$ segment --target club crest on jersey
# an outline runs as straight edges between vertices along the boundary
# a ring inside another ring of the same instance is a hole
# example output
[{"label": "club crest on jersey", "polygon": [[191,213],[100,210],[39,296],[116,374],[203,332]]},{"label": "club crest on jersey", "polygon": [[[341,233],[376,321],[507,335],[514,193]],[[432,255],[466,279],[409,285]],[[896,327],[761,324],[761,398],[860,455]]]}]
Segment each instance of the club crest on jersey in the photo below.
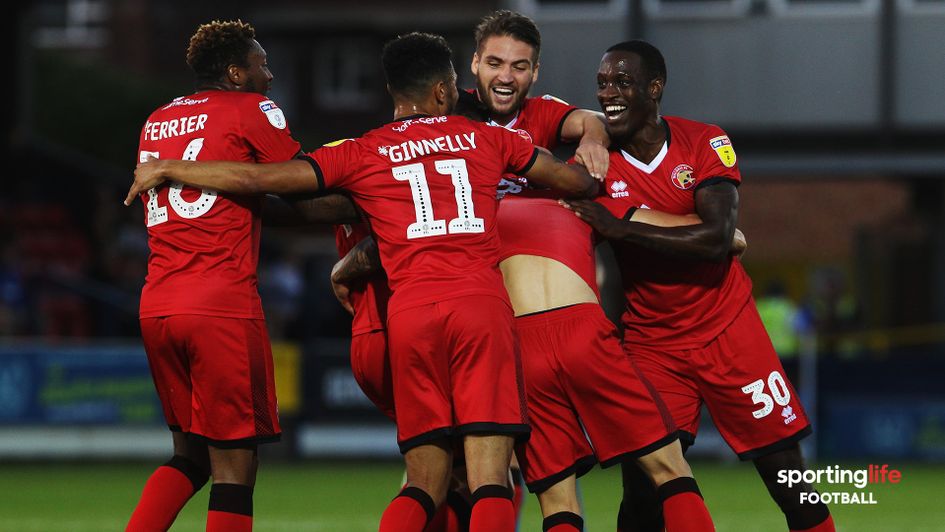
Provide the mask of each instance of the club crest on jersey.
[{"label": "club crest on jersey", "polygon": [[725,167],[730,168],[736,164],[736,155],[730,140],[728,136],[723,135],[709,140],[710,145],[717,154]]},{"label": "club crest on jersey", "polygon": [[613,198],[629,197],[630,194],[628,190],[628,186],[625,182],[621,180],[622,181],[614,181],[610,186],[611,191],[610,196]]},{"label": "club crest on jersey", "polygon": [[516,133],[520,136],[520,137],[529,142],[533,142],[533,138],[532,137],[526,130],[522,129],[511,129]]},{"label": "club crest on jersey", "polygon": [[694,171],[692,167],[687,164],[680,164],[673,169],[671,176],[671,180],[676,187],[683,190],[689,189],[694,185],[695,181]]},{"label": "club crest on jersey", "polygon": [[285,129],[287,125],[285,117],[281,109],[271,100],[267,100],[259,103],[260,110],[266,115],[268,120],[272,126],[278,129]]}]

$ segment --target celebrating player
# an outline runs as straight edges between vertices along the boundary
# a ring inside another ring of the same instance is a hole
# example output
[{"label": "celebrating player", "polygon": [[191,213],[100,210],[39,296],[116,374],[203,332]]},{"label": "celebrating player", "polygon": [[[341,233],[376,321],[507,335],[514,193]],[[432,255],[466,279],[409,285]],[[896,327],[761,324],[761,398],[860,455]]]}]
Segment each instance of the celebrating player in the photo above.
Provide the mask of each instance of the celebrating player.
[{"label": "celebrating player", "polygon": [[[664,497],[669,530],[712,530],[711,521],[670,422],[661,415],[662,402],[646,386],[621,350],[615,326],[605,316],[598,300],[594,248],[590,229],[558,206],[555,194],[529,189],[527,181],[510,176],[500,193],[504,195],[498,217],[503,275],[513,306],[521,347],[533,436],[518,451],[529,490],[537,493],[547,531],[584,530],[574,480],[588,471],[599,458],[605,466],[638,459]],[[524,132],[538,144],[550,149],[562,141],[580,141],[575,157],[605,175],[609,161],[608,140],[600,114],[571,106],[553,97],[526,97],[537,76],[540,45],[539,30],[528,17],[508,11],[499,11],[484,18],[476,30],[477,52],[471,64],[485,112],[491,123]],[[654,213],[639,213],[651,223],[693,223],[681,217],[659,217]],[[594,446],[588,443],[585,428]]]},{"label": "celebrating player", "polygon": [[399,443],[407,464],[407,487],[391,503],[381,520],[381,530],[421,530],[445,497],[451,462],[450,437],[462,436],[469,485],[473,500],[470,531],[513,531],[514,519],[506,475],[514,437],[527,436],[528,429],[510,306],[498,268],[495,190],[503,173],[513,172],[570,195],[588,196],[596,191],[596,183],[581,166],[564,165],[514,132],[447,115],[458,98],[450,49],[442,37],[416,33],[397,38],[384,46],[383,63],[394,105],[394,122],[354,139],[314,151],[307,159],[276,164],[196,163],[162,160],[139,166],[126,202],[165,179],[236,193],[314,192],[326,188],[344,188],[350,192],[371,223],[393,294],[388,306],[388,329]]},{"label": "celebrating player", "polygon": [[[256,444],[278,440],[281,432],[277,416],[271,352],[257,287],[256,273],[260,230],[259,197],[230,196],[174,183],[147,188],[143,201],[151,251],[146,282],[141,295],[140,318],[143,341],[164,414],[173,437],[174,456],[150,476],[127,527],[129,531],[167,530],[180,510],[212,475],[207,531],[240,531],[252,529],[252,497],[257,467]],[[216,21],[200,26],[190,40],[186,61],[196,74],[197,93],[174,100],[151,114],[142,130],[138,158],[272,162],[289,160],[299,152],[299,144],[292,139],[281,109],[265,96],[273,78],[266,64],[266,53],[256,40],[253,26],[239,21]]]},{"label": "celebrating player", "polygon": [[[800,493],[814,491],[808,483],[791,487],[776,483],[779,469],[805,469],[798,441],[812,432],[810,424],[767,336],[751,296],[751,282],[738,259],[728,254],[738,212],[738,185],[741,180],[736,155],[728,136],[716,126],[660,114],[660,102],[666,81],[665,62],[659,50],[644,41],[629,41],[612,46],[603,56],[597,76],[598,97],[613,144],[604,195],[597,201],[567,202],[575,212],[614,244],[622,272],[626,298],[624,348],[646,379],[659,391],[689,446],[694,442],[701,405],[705,403],[725,440],[742,460],[752,460],[792,531],[834,531],[834,524],[825,504],[800,504]],[[625,532],[663,530],[649,482],[633,465],[624,466],[624,496],[617,528]],[[698,213],[702,223],[683,227],[664,228],[627,221],[637,209],[646,208],[677,214]]]}]

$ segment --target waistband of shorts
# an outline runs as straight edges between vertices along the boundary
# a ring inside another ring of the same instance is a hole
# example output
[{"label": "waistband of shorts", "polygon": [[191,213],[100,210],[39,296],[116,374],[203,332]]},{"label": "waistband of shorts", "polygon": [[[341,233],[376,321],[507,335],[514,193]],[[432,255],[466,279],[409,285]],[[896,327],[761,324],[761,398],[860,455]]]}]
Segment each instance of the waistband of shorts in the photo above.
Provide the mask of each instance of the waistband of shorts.
[{"label": "waistband of shorts", "polygon": [[515,322],[516,328],[529,328],[540,327],[565,321],[569,321],[590,315],[598,315],[605,316],[602,307],[597,303],[589,303],[580,303],[516,317]]}]

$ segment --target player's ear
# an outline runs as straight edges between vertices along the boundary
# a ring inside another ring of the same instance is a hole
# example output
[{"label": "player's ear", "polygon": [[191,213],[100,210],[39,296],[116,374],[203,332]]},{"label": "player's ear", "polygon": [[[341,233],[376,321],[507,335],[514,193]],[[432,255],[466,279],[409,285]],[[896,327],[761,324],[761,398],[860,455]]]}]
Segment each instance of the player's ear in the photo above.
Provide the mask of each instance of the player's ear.
[{"label": "player's ear", "polygon": [[436,82],[433,86],[433,92],[435,99],[436,103],[441,106],[447,103],[449,96],[449,89],[448,85],[445,81],[441,80]]},{"label": "player's ear", "polygon": [[539,71],[540,63],[536,62],[533,69],[532,82],[532,83],[536,83],[538,80],[538,75]]},{"label": "player's ear", "polygon": [[234,85],[239,86],[244,85],[244,73],[242,68],[234,64],[229,64],[226,70],[226,77],[228,81]]},{"label": "player's ear", "polygon": [[664,88],[665,80],[662,78],[658,77],[650,81],[648,89],[649,89],[649,97],[654,100],[659,101],[661,97]]},{"label": "player's ear", "polygon": [[478,51],[474,53],[471,63],[470,68],[471,71],[474,76],[478,76],[478,74],[480,59]]}]

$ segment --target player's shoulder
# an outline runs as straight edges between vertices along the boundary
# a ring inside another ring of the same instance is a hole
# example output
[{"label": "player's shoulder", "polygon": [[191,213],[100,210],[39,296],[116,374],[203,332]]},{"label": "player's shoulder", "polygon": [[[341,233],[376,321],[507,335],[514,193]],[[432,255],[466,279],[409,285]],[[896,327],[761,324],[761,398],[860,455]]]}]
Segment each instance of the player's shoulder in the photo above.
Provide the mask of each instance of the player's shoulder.
[{"label": "player's shoulder", "polygon": [[533,106],[561,106],[572,107],[571,104],[560,98],[551,94],[543,94],[543,95],[526,98],[524,103],[527,105],[529,104]]},{"label": "player's shoulder", "polygon": [[662,118],[668,123],[672,134],[680,134],[691,137],[700,137],[710,135],[723,135],[726,133],[717,125],[676,116],[663,116]]}]

